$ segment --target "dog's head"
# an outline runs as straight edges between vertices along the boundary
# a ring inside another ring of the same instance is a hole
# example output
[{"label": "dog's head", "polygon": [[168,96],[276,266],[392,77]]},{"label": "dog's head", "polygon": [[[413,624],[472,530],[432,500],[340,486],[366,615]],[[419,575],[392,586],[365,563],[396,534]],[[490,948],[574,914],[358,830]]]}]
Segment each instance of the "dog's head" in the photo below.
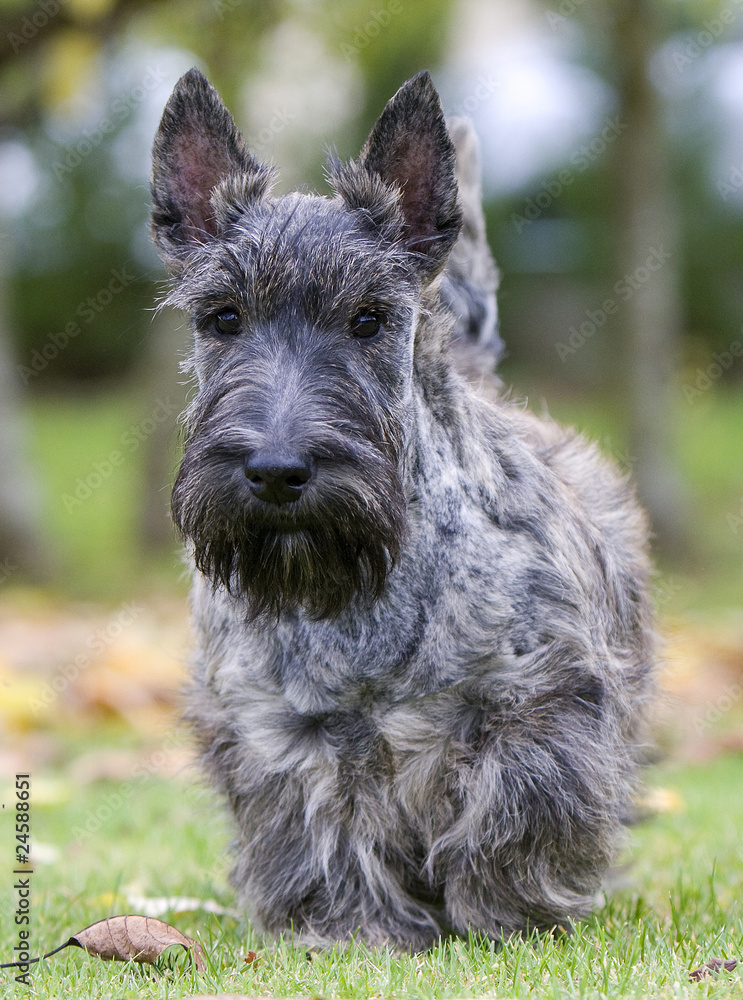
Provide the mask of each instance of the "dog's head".
[{"label": "dog's head", "polygon": [[199,72],[192,70],[179,80],[163,114],[153,151],[153,237],[174,279],[168,302],[190,312],[195,338],[193,361],[199,390],[186,415],[187,449],[174,487],[172,508],[177,527],[192,542],[197,566],[215,582],[244,597],[251,614],[300,606],[316,617],[334,615],[356,599],[380,594],[404,537],[406,520],[405,461],[410,419],[416,334],[421,329],[421,296],[445,264],[462,226],[454,174],[455,156],[436,92],[426,72],[413,78],[388,102],[356,162],[329,164],[335,198],[296,193],[271,197],[271,171],[252,156],[217,93]]}]

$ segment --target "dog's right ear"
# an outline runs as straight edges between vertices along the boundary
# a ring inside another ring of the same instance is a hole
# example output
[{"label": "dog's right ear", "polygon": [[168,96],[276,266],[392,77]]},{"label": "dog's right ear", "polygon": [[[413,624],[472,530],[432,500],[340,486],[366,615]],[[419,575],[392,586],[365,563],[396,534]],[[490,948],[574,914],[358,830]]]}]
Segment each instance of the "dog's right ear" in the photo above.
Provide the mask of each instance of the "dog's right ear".
[{"label": "dog's right ear", "polygon": [[154,143],[151,189],[152,199],[152,235],[164,261],[173,270],[177,270],[184,256],[195,246],[218,236],[225,219],[224,205],[217,205],[212,197],[216,187],[229,179],[229,200],[243,207],[249,201],[266,193],[271,179],[271,170],[257,161],[247,148],[231,115],[215,90],[195,67],[179,79],[166,105]]},{"label": "dog's right ear", "polygon": [[[440,100],[428,72],[423,71],[405,83],[387,104],[374,126],[357,162],[346,166],[331,162],[331,178],[337,191],[351,208],[363,208],[383,225],[390,214],[390,198],[394,196],[403,226],[401,242],[412,255],[417,269],[425,281],[430,281],[442,268],[459,235],[462,222],[461,210],[458,204],[455,171],[455,150],[448,133]],[[380,196],[379,183],[387,192],[386,198]]]}]

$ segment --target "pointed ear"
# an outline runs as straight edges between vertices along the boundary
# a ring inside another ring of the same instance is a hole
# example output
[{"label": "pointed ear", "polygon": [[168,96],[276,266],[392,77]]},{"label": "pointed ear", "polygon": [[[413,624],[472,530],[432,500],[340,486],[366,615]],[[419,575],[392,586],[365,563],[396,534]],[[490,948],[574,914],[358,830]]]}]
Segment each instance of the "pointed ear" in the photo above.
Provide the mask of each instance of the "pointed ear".
[{"label": "pointed ear", "polygon": [[254,158],[246,146],[231,116],[216,91],[198,70],[192,68],[177,83],[166,105],[154,143],[151,190],[152,198],[152,230],[153,238],[165,262],[174,268],[189,249],[218,235],[221,221],[212,201],[213,189],[230,178],[229,195],[242,197],[243,201],[262,196],[268,188],[272,172]]},{"label": "pointed ear", "polygon": [[371,173],[379,175],[386,185],[397,187],[401,193],[400,205],[404,219],[404,237],[426,280],[430,280],[443,266],[458,236],[461,226],[461,213],[457,201],[457,186],[455,176],[455,151],[447,130],[443,110],[429,73],[424,71],[405,83],[388,103],[375,125],[361,153],[360,165]]}]

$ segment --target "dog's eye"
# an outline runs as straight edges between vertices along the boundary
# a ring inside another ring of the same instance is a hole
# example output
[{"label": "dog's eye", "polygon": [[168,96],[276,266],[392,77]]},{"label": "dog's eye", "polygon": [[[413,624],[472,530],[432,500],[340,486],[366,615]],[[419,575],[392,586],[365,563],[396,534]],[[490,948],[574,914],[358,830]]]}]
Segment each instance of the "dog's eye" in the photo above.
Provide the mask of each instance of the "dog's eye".
[{"label": "dog's eye", "polygon": [[215,315],[213,319],[214,327],[218,333],[226,335],[233,335],[239,332],[241,328],[241,323],[238,315],[233,309],[224,309]]},{"label": "dog's eye", "polygon": [[354,337],[363,338],[370,338],[376,336],[380,331],[382,324],[382,319],[379,315],[369,312],[364,312],[359,314],[351,321],[350,328],[350,332]]}]

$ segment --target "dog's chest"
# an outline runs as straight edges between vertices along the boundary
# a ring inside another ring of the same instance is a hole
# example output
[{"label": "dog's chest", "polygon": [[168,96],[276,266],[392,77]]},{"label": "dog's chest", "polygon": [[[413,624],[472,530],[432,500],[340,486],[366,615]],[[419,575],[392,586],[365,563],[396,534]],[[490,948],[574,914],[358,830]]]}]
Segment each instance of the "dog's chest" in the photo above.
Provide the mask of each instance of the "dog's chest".
[{"label": "dog's chest", "polygon": [[[508,674],[508,658],[491,649],[487,655],[462,645],[458,629],[420,621],[394,635],[377,629],[375,643],[362,634],[312,633],[312,642],[305,634],[300,641],[295,627],[279,653],[267,654],[268,643],[249,667],[250,682],[242,671],[239,730],[261,770],[271,773],[288,772],[304,776],[313,784],[321,774],[340,777],[345,788],[358,784],[387,787],[411,780],[414,773],[443,767],[451,748],[476,740],[477,720],[482,714],[484,679],[490,689],[501,670]],[[236,680],[231,683],[231,700],[235,698]]]},{"label": "dog's chest", "polygon": [[330,778],[338,791],[351,791],[355,787],[384,789],[398,785],[402,776],[414,781],[416,772],[443,768],[450,751],[473,738],[482,709],[470,700],[467,685],[454,685],[442,691],[395,702],[358,690],[358,698],[350,692],[343,702],[328,710],[302,711],[283,694],[263,695],[245,703],[238,715],[240,736],[258,771],[265,774],[291,773],[311,787]]},{"label": "dog's chest", "polygon": [[495,529],[480,516],[474,526],[449,539],[423,537],[411,556],[416,566],[404,565],[390,581],[389,596],[366,613],[350,612],[338,621],[311,621],[300,613],[287,613],[271,626],[245,626],[230,603],[202,590],[201,620],[207,680],[221,704],[229,704],[241,739],[251,755],[268,773],[336,771],[349,775],[386,775],[430,765],[432,758],[446,755],[448,746],[477,742],[477,719],[481,716],[483,701],[497,702],[504,691],[512,694],[529,643],[539,641],[519,571],[523,563],[517,539],[508,546],[500,544]]}]

